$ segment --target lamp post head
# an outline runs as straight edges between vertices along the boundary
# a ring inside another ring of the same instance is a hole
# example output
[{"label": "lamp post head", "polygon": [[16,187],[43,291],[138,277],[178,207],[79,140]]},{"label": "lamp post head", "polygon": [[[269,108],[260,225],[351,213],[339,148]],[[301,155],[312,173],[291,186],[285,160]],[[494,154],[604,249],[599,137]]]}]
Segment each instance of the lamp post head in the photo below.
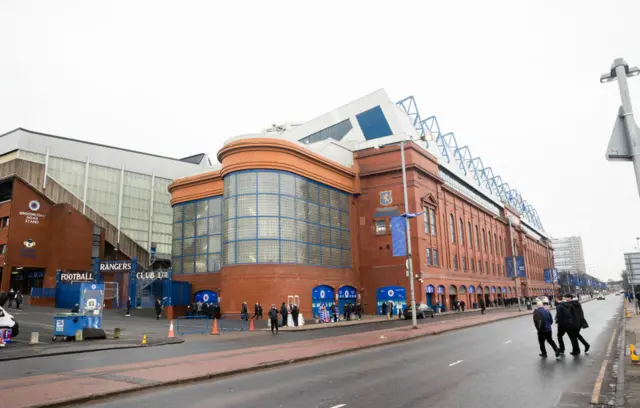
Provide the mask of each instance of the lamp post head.
[{"label": "lamp post head", "polygon": [[625,75],[628,77],[636,76],[640,74],[640,69],[637,67],[630,67],[623,58],[616,58],[612,64],[609,72],[601,75],[600,82],[605,83],[615,81],[617,77],[616,69],[621,66],[624,67]]}]

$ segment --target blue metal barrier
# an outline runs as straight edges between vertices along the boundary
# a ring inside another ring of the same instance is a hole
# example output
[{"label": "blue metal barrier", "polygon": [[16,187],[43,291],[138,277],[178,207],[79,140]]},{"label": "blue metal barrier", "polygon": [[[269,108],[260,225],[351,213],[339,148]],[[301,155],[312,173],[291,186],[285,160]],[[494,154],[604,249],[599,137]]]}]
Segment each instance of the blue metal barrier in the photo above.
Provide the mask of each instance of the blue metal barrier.
[{"label": "blue metal barrier", "polygon": [[31,297],[36,298],[55,298],[56,292],[56,288],[31,288],[31,292],[30,293]]},{"label": "blue metal barrier", "polygon": [[207,316],[182,316],[177,318],[177,323],[176,332],[181,336],[192,333],[208,334],[211,331],[210,326],[211,319]]},{"label": "blue metal barrier", "polygon": [[246,331],[249,329],[247,321],[242,319],[242,314],[223,314],[219,322],[221,332],[230,331]]}]

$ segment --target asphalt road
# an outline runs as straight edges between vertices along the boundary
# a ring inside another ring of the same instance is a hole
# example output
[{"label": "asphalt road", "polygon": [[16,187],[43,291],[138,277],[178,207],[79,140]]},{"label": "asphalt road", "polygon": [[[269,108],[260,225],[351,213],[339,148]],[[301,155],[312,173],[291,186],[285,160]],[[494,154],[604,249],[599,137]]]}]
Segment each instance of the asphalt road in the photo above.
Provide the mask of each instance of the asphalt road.
[{"label": "asphalt road", "polygon": [[[280,336],[272,336],[270,332],[236,333],[224,334],[219,336],[199,335],[186,336],[187,341],[183,344],[144,348],[99,351],[78,355],[63,355],[11,361],[3,361],[0,373],[0,380],[31,375],[50,374],[80,369],[99,367],[110,365],[132,363],[218,351],[222,351],[323,338],[402,326],[411,324],[411,320],[393,320],[380,323],[294,332],[281,332]],[[20,339],[28,342],[29,326],[41,331],[51,317],[40,316],[41,312],[31,312],[27,311],[17,317],[21,327]],[[468,314],[452,314],[439,316],[434,319],[418,320],[419,324],[438,324],[442,321],[468,316]],[[50,342],[50,338],[40,334],[41,339]],[[128,324],[137,325],[137,321],[127,320]],[[154,319],[146,324],[152,325],[157,323]],[[168,322],[160,322],[166,329]],[[493,313],[497,310],[491,310],[487,313]],[[501,307],[498,311],[505,311]]]},{"label": "asphalt road", "polygon": [[[593,345],[590,354],[577,357],[568,355],[560,360],[539,358],[537,340],[531,317],[527,316],[429,337],[382,348],[377,348],[326,359],[189,385],[151,390],[91,405],[104,408],[156,407],[160,406],[241,408],[248,407],[318,407],[322,408],[381,407],[407,408],[422,407],[446,407],[539,408],[589,406],[590,396],[617,319],[617,311],[621,303],[620,297],[609,296],[607,300],[587,302],[583,307],[590,327],[581,334]],[[608,393],[610,378],[605,378],[603,391]]]}]

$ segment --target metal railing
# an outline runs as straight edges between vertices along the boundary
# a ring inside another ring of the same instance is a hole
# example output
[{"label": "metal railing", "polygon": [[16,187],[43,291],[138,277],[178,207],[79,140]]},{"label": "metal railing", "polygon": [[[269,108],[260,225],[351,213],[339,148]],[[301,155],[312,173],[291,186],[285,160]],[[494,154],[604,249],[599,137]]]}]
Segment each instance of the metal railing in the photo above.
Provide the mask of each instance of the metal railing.
[{"label": "metal railing", "polygon": [[176,319],[177,320],[176,331],[180,336],[187,334],[197,333],[202,334],[207,334],[211,332],[211,319],[207,316],[181,316]]}]

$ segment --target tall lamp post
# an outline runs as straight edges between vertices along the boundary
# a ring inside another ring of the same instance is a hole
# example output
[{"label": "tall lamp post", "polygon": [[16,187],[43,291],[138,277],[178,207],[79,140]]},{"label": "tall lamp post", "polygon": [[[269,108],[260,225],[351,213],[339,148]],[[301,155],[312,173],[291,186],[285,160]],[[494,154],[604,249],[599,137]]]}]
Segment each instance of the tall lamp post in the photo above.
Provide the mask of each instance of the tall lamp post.
[{"label": "tall lamp post", "polygon": [[[556,299],[556,283],[553,269],[551,264],[551,260],[549,246],[549,241],[545,239],[545,242],[547,253],[548,266],[550,274],[551,282],[552,282],[553,298]],[[550,301],[550,308],[553,309],[553,301]]]},{"label": "tall lamp post", "polygon": [[634,168],[638,190],[640,193],[640,131],[634,118],[633,113],[627,79],[627,77],[637,76],[640,72],[637,67],[630,67],[623,58],[616,58],[612,64],[609,72],[601,75],[600,82],[605,83],[617,80],[622,104],[619,109],[607,150],[606,155],[607,159],[611,161],[632,161]]},{"label": "tall lamp post", "polygon": [[416,303],[415,299],[414,278],[413,274],[411,237],[410,228],[409,206],[408,199],[406,168],[405,160],[404,141],[400,142],[402,173],[405,214],[404,215],[406,225],[407,247],[407,273],[409,278],[410,284],[411,307],[412,315],[412,328],[417,329]]}]

